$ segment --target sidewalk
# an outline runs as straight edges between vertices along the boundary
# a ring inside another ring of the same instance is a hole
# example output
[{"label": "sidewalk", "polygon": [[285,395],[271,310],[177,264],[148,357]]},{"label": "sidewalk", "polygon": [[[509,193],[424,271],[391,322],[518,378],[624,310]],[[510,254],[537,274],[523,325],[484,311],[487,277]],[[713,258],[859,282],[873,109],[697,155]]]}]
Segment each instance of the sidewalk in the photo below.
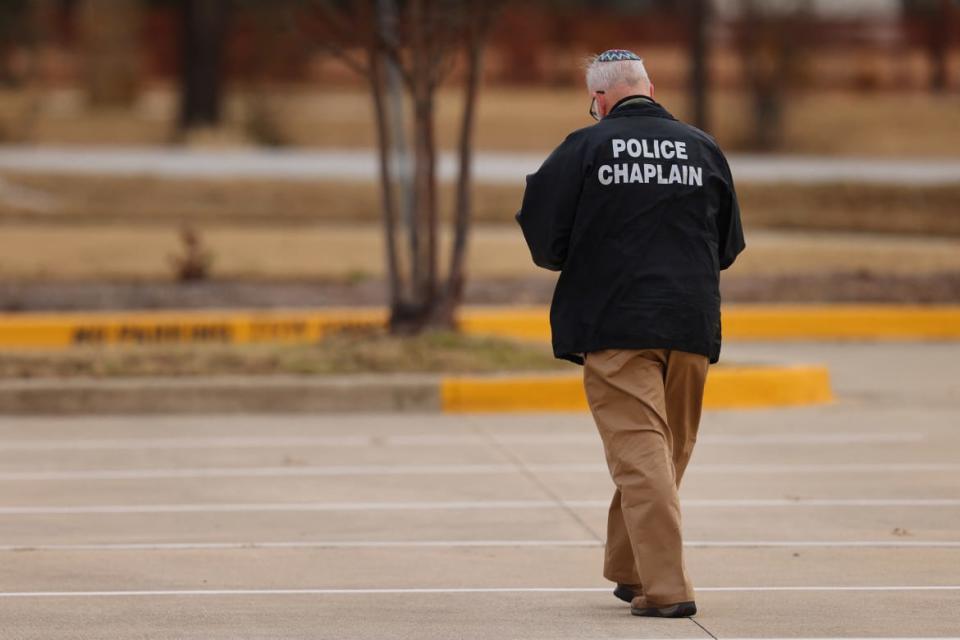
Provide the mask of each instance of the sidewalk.
[{"label": "sidewalk", "polygon": [[[580,369],[571,366],[569,373],[539,373],[486,375],[392,374],[296,376],[288,375],[156,378],[96,378],[20,380],[0,381],[0,415],[154,414],[333,413],[377,412],[386,414],[419,413],[587,412]],[[709,409],[803,406],[827,404],[833,401],[828,368],[814,365],[789,366],[762,364],[749,366],[721,366],[710,369],[703,405]]]},{"label": "sidewalk", "polygon": [[[139,175],[173,178],[262,178],[296,180],[317,180],[368,181],[377,179],[378,167],[374,150],[312,149],[261,150],[195,150],[172,147],[34,147],[0,146],[0,169],[28,173]],[[960,182],[960,160],[932,158],[928,159],[894,160],[857,157],[834,157],[731,154],[729,160],[733,174],[740,182],[816,184],[846,182],[910,185],[952,184]],[[524,175],[534,172],[549,152],[546,148],[542,153],[496,152],[476,152],[473,172],[476,182],[491,184],[522,184]],[[440,180],[451,180],[456,172],[455,154],[443,151],[438,159]]]}]

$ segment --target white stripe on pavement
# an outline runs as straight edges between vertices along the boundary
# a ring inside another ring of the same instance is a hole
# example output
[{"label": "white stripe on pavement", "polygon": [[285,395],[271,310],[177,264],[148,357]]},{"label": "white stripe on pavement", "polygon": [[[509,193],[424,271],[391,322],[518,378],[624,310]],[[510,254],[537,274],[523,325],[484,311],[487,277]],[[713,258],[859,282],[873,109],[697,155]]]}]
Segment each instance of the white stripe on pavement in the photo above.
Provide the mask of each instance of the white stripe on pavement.
[{"label": "white stripe on pavement", "polygon": [[[548,434],[526,433],[513,433],[484,436],[468,434],[429,434],[381,437],[368,435],[359,436],[194,437],[172,438],[135,438],[9,441],[3,444],[4,451],[40,451],[135,450],[222,448],[276,448],[310,446],[327,447],[414,446],[440,446],[489,443],[492,439],[501,443],[518,444],[560,444],[599,443],[599,437],[593,433]],[[850,444],[918,442],[926,440],[926,433],[845,433],[837,432],[820,434],[759,434],[755,435],[705,434],[698,437],[698,444],[739,445],[812,444]]]},{"label": "white stripe on pavement", "polygon": [[[22,506],[0,507],[0,515],[62,515],[107,514],[260,512],[328,512],[351,511],[408,511],[541,509],[562,508],[609,508],[609,500],[571,500],[558,502],[550,500],[503,500],[499,501],[419,501],[371,502],[245,503],[115,505],[44,506]],[[931,507],[960,506],[960,499],[844,499],[789,498],[785,499],[698,499],[682,500],[683,507],[722,508],[845,507]]]},{"label": "white stripe on pavement", "polygon": [[[361,541],[341,540],[314,541],[242,542],[117,543],[14,545],[0,545],[0,551],[139,551],[217,550],[326,549],[436,548],[545,547],[604,547],[604,542],[593,539],[576,540],[420,540],[384,541],[370,540]],[[690,548],[960,548],[960,541],[934,541],[869,540],[861,541],[685,541],[684,546]]]},{"label": "white stripe on pavement", "polygon": [[[607,467],[601,463],[548,463],[526,465],[522,468],[514,464],[436,464],[414,465],[315,465],[272,467],[237,467],[126,469],[93,469],[42,471],[16,471],[0,472],[0,481],[98,480],[178,479],[201,478],[392,476],[423,475],[514,475],[526,471],[546,473],[587,473],[608,474]],[[847,463],[801,464],[786,463],[782,464],[703,464],[690,467],[690,475],[708,474],[712,475],[862,473],[952,472],[960,471],[960,463]]]},{"label": "white stripe on pavement", "polygon": [[[76,174],[142,175],[184,178],[272,178],[290,180],[314,180],[318,179],[371,181],[377,178],[376,150],[364,149],[205,150],[127,146],[112,148],[34,146],[0,145],[0,167],[24,173],[49,172]],[[944,158],[888,159],[865,157],[828,157],[820,156],[731,154],[729,158],[731,169],[739,182],[779,183],[783,182],[812,184],[846,182],[930,185],[960,182],[960,162]],[[478,151],[474,155],[474,178],[480,183],[523,185],[524,176],[537,170],[550,150],[537,152]],[[448,181],[456,177],[457,161],[454,152],[440,152],[436,171],[440,180]]]},{"label": "white stripe on pavement", "polygon": [[[217,596],[243,596],[260,595],[271,596],[294,595],[344,595],[469,594],[492,593],[608,593],[611,587],[500,587],[478,588],[451,587],[447,588],[306,588],[284,589],[226,589],[112,590],[90,591],[44,591],[0,592],[0,598],[50,598],[83,597]],[[960,585],[900,585],[866,586],[759,586],[737,587],[696,587],[697,592],[848,592],[955,591],[960,590]]]}]

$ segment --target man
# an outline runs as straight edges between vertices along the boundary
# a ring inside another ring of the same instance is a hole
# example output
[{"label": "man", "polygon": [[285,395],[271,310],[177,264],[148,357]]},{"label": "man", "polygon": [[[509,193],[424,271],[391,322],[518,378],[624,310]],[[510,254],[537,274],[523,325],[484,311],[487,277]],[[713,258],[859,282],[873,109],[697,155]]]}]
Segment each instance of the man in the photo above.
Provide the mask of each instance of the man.
[{"label": "man", "polygon": [[550,312],[554,355],[584,365],[585,390],[616,489],[609,511],[603,576],[617,584],[614,595],[631,603],[631,612],[638,616],[689,617],[696,613],[693,589],[684,567],[678,489],[696,440],[708,364],[717,362],[721,350],[719,272],[731,265],[745,246],[730,168],[713,137],[678,121],[653,99],[654,90],[639,56],[624,50],[608,50],[592,60],[585,74],[592,100],[590,112],[599,123],[571,133],[528,180],[518,219],[536,265],[560,272]]}]

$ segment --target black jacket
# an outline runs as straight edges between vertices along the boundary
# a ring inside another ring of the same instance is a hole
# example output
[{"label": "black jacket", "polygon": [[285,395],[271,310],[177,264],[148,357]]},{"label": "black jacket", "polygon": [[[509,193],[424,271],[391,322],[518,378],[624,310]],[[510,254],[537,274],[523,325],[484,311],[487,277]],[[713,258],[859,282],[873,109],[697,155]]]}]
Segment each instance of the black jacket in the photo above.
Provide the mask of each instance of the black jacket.
[{"label": "black jacket", "polygon": [[516,215],[536,265],[560,272],[550,311],[554,356],[582,364],[581,353],[608,348],[666,348],[707,355],[712,363],[719,359],[721,337],[719,276],[745,247],[736,194],[727,161],[712,136],[676,120],[662,106],[647,98],[633,97],[623,100],[599,123],[571,133],[534,174],[528,176],[521,210]]}]

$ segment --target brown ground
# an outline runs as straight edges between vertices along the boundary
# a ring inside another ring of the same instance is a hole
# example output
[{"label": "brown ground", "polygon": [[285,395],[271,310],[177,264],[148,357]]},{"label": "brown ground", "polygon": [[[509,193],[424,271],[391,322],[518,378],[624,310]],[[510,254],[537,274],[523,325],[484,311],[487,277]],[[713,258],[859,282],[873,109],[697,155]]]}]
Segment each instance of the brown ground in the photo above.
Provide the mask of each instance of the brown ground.
[{"label": "brown ground", "polygon": [[[956,126],[958,97],[954,95],[937,96],[926,93],[861,93],[824,91],[792,96],[788,104],[784,150],[794,153],[902,156],[957,156]],[[162,144],[170,141],[176,100],[168,89],[157,88],[145,93],[137,106],[129,110],[91,112],[83,108],[82,94],[61,89],[57,95],[0,93],[0,136],[11,142],[110,144]],[[265,118],[251,118],[249,97],[233,94],[227,99],[227,124],[207,141],[216,144],[247,143],[258,138],[291,145],[364,148],[375,145],[369,98],[363,89],[288,90],[275,86],[263,101]],[[556,146],[570,131],[590,124],[586,93],[579,87],[543,88],[487,87],[482,91],[478,111],[476,142],[479,149],[546,150]],[[752,117],[744,95],[731,91],[715,91],[713,96],[712,131],[727,149],[738,149]],[[453,145],[460,108],[460,93],[452,88],[440,92],[437,124],[439,144],[449,149]],[[681,119],[687,117],[687,105],[683,92],[660,91],[657,98]],[[38,108],[53,103],[57,108]]]},{"label": "brown ground", "polygon": [[[50,205],[47,209],[28,209],[18,200],[5,199],[3,187],[0,183],[0,223],[44,225],[175,225],[185,223],[248,226],[300,226],[328,222],[377,222],[380,218],[380,193],[376,184],[351,182],[306,182],[271,180],[192,180],[131,177],[42,175],[17,175],[6,172],[2,177],[6,184],[41,195]],[[960,235],[960,185],[912,187],[854,184],[800,185],[792,184],[764,185],[745,183],[737,185],[745,223],[756,228],[790,228]],[[512,222],[522,197],[522,179],[515,185],[475,185],[475,219],[480,223]],[[446,184],[441,190],[444,214],[452,209],[452,188]]]},{"label": "brown ground", "polygon": [[407,372],[484,373],[502,371],[537,371],[561,368],[563,364],[554,358],[548,346],[540,344],[529,344],[498,338],[473,337],[450,332],[432,332],[413,337],[397,338],[376,330],[366,330],[359,334],[335,334],[314,345],[203,345],[173,346],[77,347],[61,351],[0,351],[0,378],[115,377],[159,376],[293,374],[299,375]]},{"label": "brown ground", "polygon": [[[182,251],[176,228],[115,225],[50,226],[9,224],[0,232],[0,271],[7,282],[110,280],[170,281],[173,277],[172,257]],[[379,226],[331,224],[306,227],[213,226],[202,227],[202,240],[213,256],[212,277],[233,280],[336,280],[354,282],[384,277],[383,240]],[[728,274],[732,277],[867,271],[878,274],[918,275],[960,270],[960,237],[946,237],[763,230],[746,227],[748,249]],[[516,224],[478,225],[473,231],[467,258],[467,271],[475,279],[502,279],[536,277],[551,279],[553,274],[535,268]],[[440,266],[445,269],[450,240],[448,229],[440,234]]]},{"label": "brown ground", "polygon": [[[352,306],[383,305],[387,299],[385,283],[377,278],[361,282],[245,281],[214,281],[186,284],[155,282],[113,282],[107,281],[15,283],[0,283],[0,311],[52,311],[185,308],[312,308],[328,306]],[[811,303],[836,302],[921,303],[960,303],[960,271],[915,275],[872,274],[868,272],[849,272],[771,276],[723,277],[721,288],[725,302]],[[474,279],[468,282],[464,298],[467,304],[550,304],[554,280],[540,277],[518,277],[507,279]]]}]

